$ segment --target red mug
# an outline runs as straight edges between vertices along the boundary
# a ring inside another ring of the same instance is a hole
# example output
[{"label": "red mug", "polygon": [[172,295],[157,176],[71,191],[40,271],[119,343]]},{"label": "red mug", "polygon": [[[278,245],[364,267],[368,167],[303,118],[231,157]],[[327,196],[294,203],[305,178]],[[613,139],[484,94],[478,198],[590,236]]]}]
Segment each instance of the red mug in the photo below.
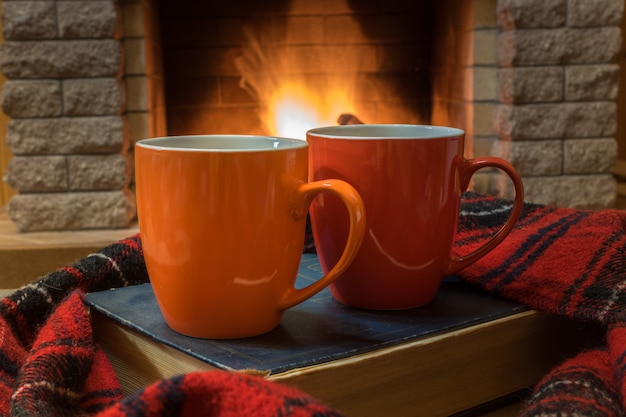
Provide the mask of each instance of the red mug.
[{"label": "red mug", "polygon": [[[402,309],[418,307],[427,304],[435,297],[443,278],[477,261],[500,243],[513,228],[523,208],[523,185],[519,174],[509,162],[495,157],[464,159],[464,131],[456,128],[418,125],[372,125],[365,124],[316,128],[306,132],[309,145],[309,181],[325,178],[337,178],[350,183],[362,197],[367,215],[365,237],[355,260],[330,287],[335,300],[350,306],[371,309]],[[515,190],[515,202],[508,219],[487,243],[465,256],[455,257],[452,253],[458,220],[461,195],[468,188],[472,176],[478,169],[495,166],[505,172],[513,182]],[[336,198],[330,195],[320,195],[313,203],[310,210],[313,234],[322,269],[327,272],[337,261],[346,242],[349,222],[345,210]]]}]

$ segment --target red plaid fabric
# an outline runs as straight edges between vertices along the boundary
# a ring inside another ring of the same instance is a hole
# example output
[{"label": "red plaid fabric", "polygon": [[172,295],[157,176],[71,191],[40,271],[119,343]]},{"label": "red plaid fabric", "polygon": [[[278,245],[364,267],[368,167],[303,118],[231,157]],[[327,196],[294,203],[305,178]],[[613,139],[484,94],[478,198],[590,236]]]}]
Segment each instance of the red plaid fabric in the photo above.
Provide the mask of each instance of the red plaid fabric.
[{"label": "red plaid fabric", "polygon": [[259,377],[221,371],[192,373],[157,382],[136,395],[123,400],[99,414],[98,417],[116,417],[205,416],[228,417],[253,416],[267,417],[271,416],[306,417],[341,417],[337,413],[311,397],[293,388],[266,381]]},{"label": "red plaid fabric", "polygon": [[[586,211],[526,204],[517,225],[508,237],[490,253],[458,274],[464,280],[489,292],[527,305],[535,309],[564,315],[575,319],[590,320],[605,323],[626,321],[626,212],[614,210]],[[461,206],[461,215],[455,251],[464,254],[477,247],[490,237],[505,221],[512,203],[496,199],[471,194],[467,194]]]},{"label": "red plaid fabric", "polygon": [[[337,412],[299,391],[253,377],[221,372],[194,373],[158,382],[133,396],[124,398],[118,381],[105,355],[94,342],[87,312],[81,301],[83,293],[148,282],[139,235],[112,245],[69,266],[46,276],[0,301],[0,416],[191,416],[207,414],[218,416],[252,415],[259,416],[339,416]],[[515,229],[494,251],[458,274],[462,279],[487,291],[541,310],[568,316],[575,319],[599,322],[607,326],[607,346],[572,358],[553,370],[537,385],[531,398],[522,411],[524,417],[553,415],[626,416],[626,282],[626,213],[610,210],[592,212],[527,204]],[[456,252],[465,253],[482,244],[506,220],[511,202],[466,193],[461,210]],[[305,243],[305,251],[314,250],[310,236]]]},{"label": "red plaid fabric", "polygon": [[172,416],[189,417],[203,415],[226,417],[239,415],[301,417],[337,417],[338,413],[299,391],[253,377],[215,371],[185,375],[156,383],[133,396],[124,398],[119,382],[105,354],[94,341],[88,312],[82,301],[82,295],[88,291],[95,291],[147,282],[148,278],[142,254],[140,236],[136,235],[106,248],[17,291],[0,302],[0,416],[76,416],[123,417]]},{"label": "red plaid fabric", "polygon": [[[614,210],[586,211],[526,204],[517,226],[501,245],[483,258],[457,274],[464,280],[489,292],[527,305],[535,309],[563,315],[574,319],[603,323],[608,329],[606,347],[580,354],[552,370],[534,389],[532,396],[521,412],[522,417],[557,416],[600,416],[613,417],[626,416],[626,212]],[[484,242],[506,219],[511,202],[469,194],[462,204],[456,252],[463,254]]]}]

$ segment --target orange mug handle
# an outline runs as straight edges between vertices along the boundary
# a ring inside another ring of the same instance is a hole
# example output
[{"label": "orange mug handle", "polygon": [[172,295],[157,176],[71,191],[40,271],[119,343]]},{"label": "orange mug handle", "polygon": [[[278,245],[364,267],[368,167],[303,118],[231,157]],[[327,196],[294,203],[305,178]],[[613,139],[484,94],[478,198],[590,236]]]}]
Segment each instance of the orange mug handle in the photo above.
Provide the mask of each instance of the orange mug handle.
[{"label": "orange mug handle", "polygon": [[498,245],[511,231],[520,217],[524,204],[524,193],[522,180],[516,169],[507,161],[503,159],[495,157],[482,157],[462,161],[460,170],[461,180],[461,186],[463,191],[467,190],[470,180],[474,173],[480,169],[488,167],[494,167],[499,169],[506,173],[511,179],[513,183],[515,192],[514,203],[510,215],[505,223],[485,244],[466,255],[459,257],[453,257],[450,261],[447,273],[452,274],[468,266],[484,256]]},{"label": "orange mug handle", "polygon": [[342,200],[348,211],[350,227],[348,237],[343,253],[334,267],[323,277],[311,284],[301,289],[289,288],[282,298],[279,303],[279,309],[284,310],[292,307],[311,297],[329,285],[345,271],[355,258],[361,245],[365,232],[365,211],[363,202],[357,191],[349,184],[341,180],[331,179],[298,184],[294,194],[292,216],[297,219],[305,217],[312,200],[320,193],[327,192],[337,196]]}]

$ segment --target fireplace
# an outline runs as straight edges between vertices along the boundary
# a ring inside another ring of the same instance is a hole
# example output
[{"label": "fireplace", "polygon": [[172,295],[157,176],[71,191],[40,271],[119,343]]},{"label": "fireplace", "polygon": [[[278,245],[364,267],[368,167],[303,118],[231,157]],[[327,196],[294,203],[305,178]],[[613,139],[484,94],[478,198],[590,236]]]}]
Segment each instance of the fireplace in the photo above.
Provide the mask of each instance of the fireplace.
[{"label": "fireplace", "polygon": [[[3,178],[18,192],[8,205],[9,215],[22,231],[126,227],[136,216],[132,183],[132,150],[134,141],[150,136],[213,133],[281,134],[304,137],[307,124],[331,124],[345,111],[369,123],[428,123],[460,127],[467,131],[467,156],[498,155],[511,161],[523,176],[529,202],[589,209],[612,206],[617,188],[611,172],[616,156],[616,108],[623,1],[619,0],[521,0],[425,1],[286,0],[210,2],[196,1],[119,0],[30,2],[3,0],[3,34],[0,68],[8,80],[3,87],[2,106],[10,121],[6,141],[14,155]],[[283,132],[277,127],[275,106],[282,100],[292,104],[286,107],[314,104],[320,116]],[[482,172],[475,177],[474,190],[511,198],[511,186],[496,172]]]},{"label": "fireplace", "polygon": [[355,113],[364,121],[417,123],[429,121],[433,3],[429,2],[398,4],[391,2],[383,7],[376,2],[345,0],[311,2],[283,0],[274,2],[269,6],[263,2],[241,1],[226,5],[214,2],[188,1],[183,4],[161,1],[159,6],[163,58],[168,133],[176,135],[202,132],[288,135],[303,138],[306,128],[335,123],[341,113]]}]

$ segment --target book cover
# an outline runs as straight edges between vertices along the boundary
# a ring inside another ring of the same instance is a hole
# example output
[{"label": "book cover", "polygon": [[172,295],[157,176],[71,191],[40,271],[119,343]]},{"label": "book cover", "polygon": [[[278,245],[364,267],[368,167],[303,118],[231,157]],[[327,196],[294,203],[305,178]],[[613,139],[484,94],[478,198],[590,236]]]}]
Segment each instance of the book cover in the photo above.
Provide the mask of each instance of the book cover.
[{"label": "book cover", "polygon": [[[159,342],[179,350],[221,369],[236,370],[254,369],[269,374],[275,374],[294,369],[344,358],[399,344],[438,333],[462,328],[527,310],[525,306],[500,299],[477,290],[452,277],[445,280],[435,300],[426,306],[409,310],[391,311],[373,311],[357,309],[340,304],[333,299],[328,288],[305,302],[286,311],[280,325],[270,333],[245,339],[211,340],[199,339],[182,335],[170,329],[165,322],[156,302],[150,283],[88,294],[84,297],[86,304],[97,311]],[[303,254],[295,287],[301,287],[323,276],[316,256],[312,254]]]},{"label": "book cover", "polygon": [[[159,342],[177,349],[220,369],[239,371],[252,369],[271,375],[341,359],[404,343],[436,334],[474,325],[525,311],[527,307],[495,297],[468,286],[457,279],[452,277],[445,279],[435,300],[427,306],[408,310],[392,311],[371,311],[352,308],[336,302],[327,288],[302,304],[286,311],[280,325],[270,333],[245,339],[209,340],[188,337],[171,330],[165,322],[156,302],[150,284],[139,285],[86,294],[85,303],[91,308],[124,325]],[[303,254],[295,287],[301,287],[321,277],[322,272],[316,256],[312,254]]]}]

